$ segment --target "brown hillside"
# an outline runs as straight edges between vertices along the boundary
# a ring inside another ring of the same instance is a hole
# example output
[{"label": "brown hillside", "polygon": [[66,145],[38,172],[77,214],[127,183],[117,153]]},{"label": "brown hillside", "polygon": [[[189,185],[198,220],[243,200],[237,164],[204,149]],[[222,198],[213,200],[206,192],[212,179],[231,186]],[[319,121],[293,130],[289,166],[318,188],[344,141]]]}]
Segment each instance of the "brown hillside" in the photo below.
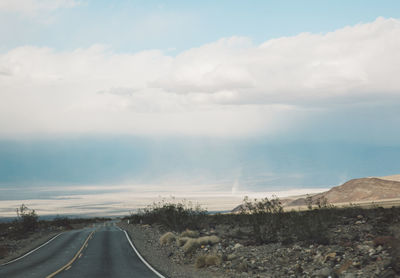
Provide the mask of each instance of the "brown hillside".
[{"label": "brown hillside", "polygon": [[[319,198],[324,197],[328,200],[328,203],[346,203],[364,201],[374,201],[379,200],[400,198],[400,181],[387,180],[378,178],[361,178],[351,180],[339,186],[334,187],[328,191],[314,195],[312,198],[314,202]],[[305,198],[299,198],[288,203],[287,206],[298,206],[305,205]]]}]

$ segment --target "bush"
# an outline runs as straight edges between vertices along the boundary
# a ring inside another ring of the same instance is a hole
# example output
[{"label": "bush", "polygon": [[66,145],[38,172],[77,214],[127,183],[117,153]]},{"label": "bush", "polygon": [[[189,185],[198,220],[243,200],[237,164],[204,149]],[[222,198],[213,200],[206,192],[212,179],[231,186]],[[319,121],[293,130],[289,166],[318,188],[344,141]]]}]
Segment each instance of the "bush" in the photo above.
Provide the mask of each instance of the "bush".
[{"label": "bush", "polygon": [[194,206],[191,202],[168,202],[164,200],[164,201],[156,203],[138,212],[137,214],[132,214],[130,218],[133,224],[134,223],[152,224],[156,223],[161,225],[168,230],[171,230],[181,232],[187,229],[197,230],[203,227],[205,223],[204,222],[206,218],[207,212],[198,205]]},{"label": "bush", "polygon": [[160,237],[160,244],[164,245],[172,243],[176,239],[174,234],[172,232],[168,232],[166,233]]},{"label": "bush", "polygon": [[282,227],[281,215],[283,214],[283,208],[279,199],[275,197],[271,199],[265,198],[258,201],[255,198],[254,201],[250,201],[247,196],[244,198],[244,202],[241,207],[241,214],[246,216],[246,217],[250,222],[253,228],[253,234],[254,238],[257,243],[265,243],[274,242],[278,241],[278,237]]},{"label": "bush", "polygon": [[286,244],[295,241],[304,241],[321,244],[328,244],[329,240],[327,234],[328,228],[337,220],[336,209],[328,204],[325,199],[321,199],[317,204],[317,209],[301,212],[294,211],[288,212],[284,212],[279,199],[275,197],[272,199],[265,198],[258,201],[256,199],[252,202],[245,198],[241,213],[243,217],[243,222],[248,223],[252,226],[252,235],[256,243],[262,243],[281,242]]},{"label": "bush", "polygon": [[220,240],[220,238],[214,235],[212,236],[206,236],[198,238],[197,241],[199,244],[200,245],[213,245],[219,242]]},{"label": "bush", "polygon": [[186,237],[195,238],[199,236],[199,232],[195,231],[194,231],[187,229],[186,231],[182,232],[180,236],[182,237]]},{"label": "bush", "polygon": [[199,241],[198,243],[197,239],[190,238],[190,240],[189,238],[183,246],[183,249],[185,253],[190,253],[192,252],[200,246]]},{"label": "bush", "polygon": [[188,237],[179,237],[177,240],[177,245],[180,247],[184,245],[189,239],[192,239]]},{"label": "bush", "polygon": [[329,226],[333,223],[333,218],[330,217],[327,210],[314,210],[312,211],[300,212],[296,212],[296,211],[285,214],[284,227],[284,233],[282,233],[281,241],[285,243],[289,243],[295,241],[305,241],[310,243],[327,244],[329,243],[328,234],[327,234]]},{"label": "bush", "polygon": [[54,225],[57,227],[63,227],[69,229],[71,229],[72,228],[71,221],[68,217],[62,217],[58,215],[54,218],[53,222],[53,226]]},{"label": "bush", "polygon": [[204,255],[200,255],[202,256],[197,257],[195,263],[195,267],[198,268],[202,268],[206,266],[206,261],[205,263],[206,256]]},{"label": "bush", "polygon": [[197,268],[201,268],[214,265],[217,265],[221,263],[221,259],[219,256],[215,255],[202,255],[196,258],[195,267]]},{"label": "bush", "polygon": [[16,209],[17,217],[17,226],[19,231],[23,233],[35,231],[38,226],[38,216],[35,211],[35,210],[29,208],[23,204],[18,208]]}]

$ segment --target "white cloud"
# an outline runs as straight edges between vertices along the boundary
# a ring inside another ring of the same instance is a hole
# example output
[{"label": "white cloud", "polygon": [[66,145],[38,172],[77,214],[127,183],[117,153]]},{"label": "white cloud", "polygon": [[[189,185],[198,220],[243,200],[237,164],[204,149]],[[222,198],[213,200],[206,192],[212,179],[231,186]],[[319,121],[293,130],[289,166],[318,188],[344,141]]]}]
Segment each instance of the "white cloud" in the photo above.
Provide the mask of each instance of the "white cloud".
[{"label": "white cloud", "polygon": [[74,0],[0,0],[0,12],[10,12],[19,13],[25,15],[32,16],[37,14],[40,12],[50,12],[62,8],[67,8],[77,6],[78,2]]},{"label": "white cloud", "polygon": [[157,50],[134,53],[118,54],[98,45],[69,52],[56,52],[50,48],[19,47],[0,55],[0,131],[3,136],[12,134],[73,133],[109,133],[152,134],[179,133],[197,135],[244,135],[264,133],[271,134],[294,127],[300,128],[302,122],[324,109],[329,110],[350,100],[354,104],[389,99],[399,102],[400,82],[397,73],[400,63],[400,20],[379,18],[374,22],[345,28],[326,34],[306,34],[270,40],[260,45],[254,45],[248,38],[232,37],[188,50],[174,57]]}]

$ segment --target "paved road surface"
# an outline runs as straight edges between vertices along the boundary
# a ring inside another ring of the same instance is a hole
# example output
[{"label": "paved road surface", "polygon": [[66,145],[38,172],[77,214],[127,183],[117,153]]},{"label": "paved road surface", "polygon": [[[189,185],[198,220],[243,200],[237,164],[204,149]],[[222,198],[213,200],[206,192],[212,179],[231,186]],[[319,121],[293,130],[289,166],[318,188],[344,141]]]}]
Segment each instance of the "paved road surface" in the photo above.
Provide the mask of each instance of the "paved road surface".
[{"label": "paved road surface", "polygon": [[0,266],[0,277],[15,278],[13,277],[34,278],[50,278],[54,277],[61,278],[101,278],[105,277],[120,278],[136,277],[145,278],[156,278],[158,276],[142,263],[130,245],[124,233],[112,224],[108,223],[97,227],[70,231],[62,234],[46,245],[29,255],[19,260],[4,266]]}]

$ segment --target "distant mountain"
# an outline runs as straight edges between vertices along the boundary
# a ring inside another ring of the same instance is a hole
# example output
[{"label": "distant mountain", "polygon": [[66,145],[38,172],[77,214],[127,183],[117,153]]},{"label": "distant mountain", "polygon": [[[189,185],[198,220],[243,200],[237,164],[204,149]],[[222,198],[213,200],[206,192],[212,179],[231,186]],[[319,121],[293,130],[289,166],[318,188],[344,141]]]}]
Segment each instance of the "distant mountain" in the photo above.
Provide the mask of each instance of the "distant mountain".
[{"label": "distant mountain", "polygon": [[379,177],[381,179],[395,181],[399,181],[400,183],[400,175],[393,175],[389,176]]},{"label": "distant mountain", "polygon": [[[365,201],[373,201],[389,199],[400,199],[400,175],[377,178],[377,177],[353,179],[339,186],[334,187],[327,191],[313,195],[312,198],[314,204],[321,198],[326,198],[329,203],[345,203]],[[301,198],[296,198],[283,200],[284,206],[301,206],[306,205],[306,197]]]},{"label": "distant mountain", "polygon": [[[363,202],[394,199],[400,199],[400,175],[391,175],[393,176],[377,177],[373,177],[354,179],[348,181],[341,185],[334,187],[327,191],[315,194],[310,194],[314,205],[317,203],[318,199],[325,198],[329,204],[342,203],[348,203]],[[308,195],[298,196],[286,197],[280,200],[284,207],[299,206],[303,206],[307,205],[306,199]],[[230,212],[238,213],[242,210],[242,205],[239,205]]]}]

